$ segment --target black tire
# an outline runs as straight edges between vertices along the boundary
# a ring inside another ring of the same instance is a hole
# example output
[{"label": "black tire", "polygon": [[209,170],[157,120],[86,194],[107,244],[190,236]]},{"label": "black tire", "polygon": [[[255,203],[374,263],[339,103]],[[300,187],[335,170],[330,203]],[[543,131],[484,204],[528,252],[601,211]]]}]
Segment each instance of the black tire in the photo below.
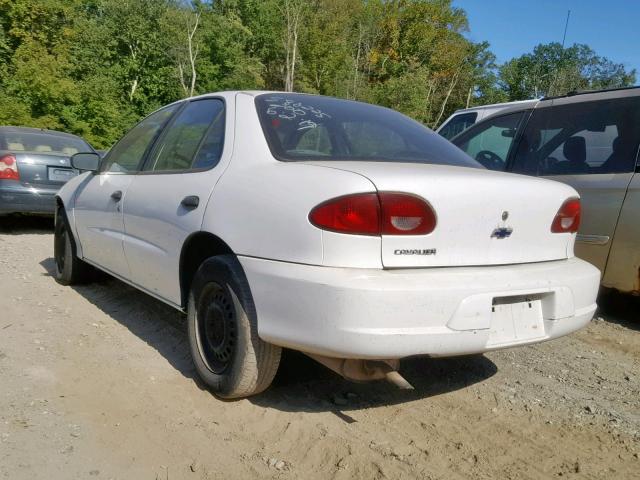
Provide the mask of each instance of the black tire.
[{"label": "black tire", "polygon": [[90,277],[91,267],[76,256],[72,241],[71,233],[66,220],[66,216],[63,208],[59,207],[56,213],[55,219],[54,242],[55,278],[61,285],[72,285],[86,282]]},{"label": "black tire", "polygon": [[192,357],[199,376],[215,395],[227,399],[245,397],[257,394],[269,387],[277,371],[281,355],[281,348],[263,341],[258,336],[256,311],[249,286],[240,263],[232,254],[209,258],[198,269],[193,280],[188,303],[188,333]]}]

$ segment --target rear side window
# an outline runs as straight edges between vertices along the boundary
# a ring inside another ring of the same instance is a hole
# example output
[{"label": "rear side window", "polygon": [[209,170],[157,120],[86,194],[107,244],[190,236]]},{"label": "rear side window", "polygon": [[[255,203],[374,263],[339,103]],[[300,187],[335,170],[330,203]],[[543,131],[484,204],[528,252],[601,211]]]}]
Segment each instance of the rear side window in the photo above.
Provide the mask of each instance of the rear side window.
[{"label": "rear side window", "polygon": [[633,172],[640,139],[640,97],[628,98],[552,106],[534,110],[517,150],[514,165],[514,172],[538,175],[576,175]]},{"label": "rear side window", "polygon": [[222,149],[224,132],[224,103],[218,99],[205,99],[191,102],[179,113],[175,119],[167,128],[165,134],[143,170],[158,171],[182,171],[194,169],[204,169],[213,167],[219,160]]},{"label": "rear side window", "polygon": [[70,155],[81,152],[89,152],[93,151],[89,145],[80,138],[71,136],[29,132],[25,131],[4,131],[0,133],[0,148],[14,152],[31,152],[47,154],[48,153]]},{"label": "rear side window", "polygon": [[329,161],[372,161],[441,164],[481,168],[483,167],[441,137],[414,120],[392,110],[363,103],[327,97],[299,94],[264,94],[256,97],[256,106],[264,134],[274,157],[282,161],[324,160]]},{"label": "rear side window", "polygon": [[462,132],[475,123],[477,119],[477,112],[469,112],[455,115],[437,132],[446,139],[450,139]]}]

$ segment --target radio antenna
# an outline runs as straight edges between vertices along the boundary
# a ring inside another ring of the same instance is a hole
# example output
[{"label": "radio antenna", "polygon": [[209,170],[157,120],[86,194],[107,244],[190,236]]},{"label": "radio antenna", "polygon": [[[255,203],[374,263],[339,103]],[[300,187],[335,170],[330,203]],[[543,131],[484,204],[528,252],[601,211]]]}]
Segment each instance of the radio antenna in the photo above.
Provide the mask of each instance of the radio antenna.
[{"label": "radio antenna", "polygon": [[562,42],[562,48],[564,49],[567,31],[570,17],[571,10],[568,10],[566,20],[563,37]]}]

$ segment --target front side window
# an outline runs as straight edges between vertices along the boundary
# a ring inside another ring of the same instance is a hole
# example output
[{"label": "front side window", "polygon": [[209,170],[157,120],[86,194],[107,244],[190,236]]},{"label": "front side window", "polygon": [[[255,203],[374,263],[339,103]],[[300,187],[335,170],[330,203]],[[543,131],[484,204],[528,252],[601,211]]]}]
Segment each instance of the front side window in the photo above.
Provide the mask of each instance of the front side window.
[{"label": "front side window", "polygon": [[153,143],[166,123],[177,109],[180,105],[176,104],[162,109],[154,113],[147,117],[139,123],[122,138],[109,152],[105,158],[101,167],[101,172],[118,173],[134,173],[139,170],[140,164],[149,148]]},{"label": "front side window", "polygon": [[158,142],[158,146],[145,166],[143,170],[158,171],[179,171],[210,168],[218,162],[222,149],[224,134],[224,103],[218,99],[205,99],[191,102],[180,112],[168,128],[163,138]]},{"label": "front side window", "polygon": [[485,167],[492,170],[504,171],[511,147],[512,147],[518,126],[525,112],[518,112],[489,119],[480,123],[459,137],[454,139],[454,144]]},{"label": "front side window", "polygon": [[469,113],[456,114],[437,132],[446,139],[451,139],[475,123],[477,118],[477,112],[467,112]]},{"label": "front side window", "polygon": [[516,153],[514,164],[514,171],[534,175],[577,175],[607,173],[620,173],[633,171],[640,137],[640,97],[579,103],[546,107],[535,110],[524,132]]},{"label": "front side window", "polygon": [[478,163],[469,158],[443,138],[417,122],[395,111],[373,105],[328,97],[300,94],[264,94],[256,97],[256,107],[264,133],[274,158],[283,161],[299,161],[312,160],[335,161],[371,161],[439,164],[483,168]]}]

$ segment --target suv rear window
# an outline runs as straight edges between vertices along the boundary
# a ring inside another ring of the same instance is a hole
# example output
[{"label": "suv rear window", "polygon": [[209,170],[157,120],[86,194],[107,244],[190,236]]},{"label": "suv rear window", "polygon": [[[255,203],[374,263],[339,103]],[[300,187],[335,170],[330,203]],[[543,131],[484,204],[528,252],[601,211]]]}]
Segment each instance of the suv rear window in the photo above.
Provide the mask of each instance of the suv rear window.
[{"label": "suv rear window", "polygon": [[300,94],[264,94],[256,97],[256,106],[262,127],[273,156],[282,161],[322,160],[327,161],[375,161],[437,164],[484,168],[443,138],[417,122],[393,110],[364,103],[319,96]]}]

